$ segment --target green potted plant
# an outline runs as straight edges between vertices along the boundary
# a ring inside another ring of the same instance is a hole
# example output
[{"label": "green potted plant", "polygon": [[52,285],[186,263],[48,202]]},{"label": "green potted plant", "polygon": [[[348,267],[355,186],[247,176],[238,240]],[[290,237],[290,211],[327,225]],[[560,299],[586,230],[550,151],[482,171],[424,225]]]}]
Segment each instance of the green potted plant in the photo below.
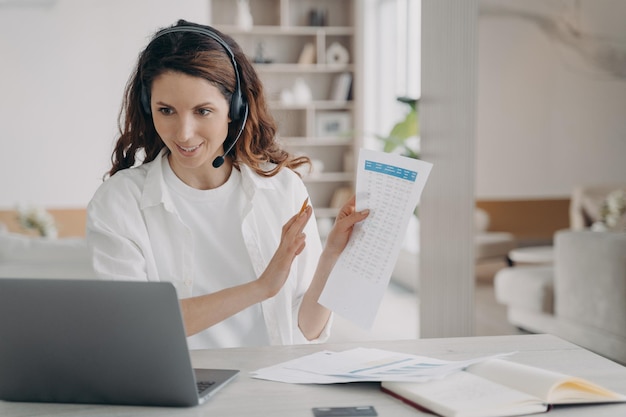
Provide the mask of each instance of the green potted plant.
[{"label": "green potted plant", "polygon": [[383,142],[384,146],[383,150],[386,152],[394,152],[398,150],[402,155],[419,160],[419,152],[416,148],[415,144],[411,143],[410,139],[416,138],[419,132],[418,113],[417,108],[419,99],[407,97],[398,97],[397,100],[408,105],[409,110],[403,119],[395,124],[387,136],[376,135],[377,138]]}]

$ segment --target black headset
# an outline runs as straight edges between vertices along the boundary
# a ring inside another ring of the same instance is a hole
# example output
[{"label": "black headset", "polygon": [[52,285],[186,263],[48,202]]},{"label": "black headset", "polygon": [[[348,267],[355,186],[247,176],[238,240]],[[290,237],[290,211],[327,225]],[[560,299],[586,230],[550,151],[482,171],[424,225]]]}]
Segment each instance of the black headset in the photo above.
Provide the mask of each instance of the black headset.
[{"label": "black headset", "polygon": [[[220,167],[224,162],[224,157],[232,150],[242,133],[248,117],[248,107],[241,90],[241,81],[235,55],[225,41],[216,33],[207,27],[187,26],[183,25],[164,29],[158,32],[154,37],[151,42],[162,36],[172,33],[184,32],[201,34],[209,37],[219,43],[228,54],[232,63],[235,75],[235,89],[232,94],[229,109],[229,118],[233,121],[237,121],[242,120],[238,133],[235,139],[225,151],[223,155],[216,158],[213,162],[213,166],[216,168]],[[151,115],[150,97],[144,85],[142,84],[140,98],[142,107],[145,113]]]}]

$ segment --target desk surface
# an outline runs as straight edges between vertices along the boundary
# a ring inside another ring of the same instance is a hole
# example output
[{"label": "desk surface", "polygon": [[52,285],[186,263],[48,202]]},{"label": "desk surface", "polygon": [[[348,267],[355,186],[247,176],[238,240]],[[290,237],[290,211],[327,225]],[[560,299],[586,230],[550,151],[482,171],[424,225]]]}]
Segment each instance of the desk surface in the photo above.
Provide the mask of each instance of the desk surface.
[{"label": "desk surface", "polygon": [[[407,341],[381,341],[361,343],[225,349],[192,352],[192,359],[195,367],[206,368],[236,368],[242,371],[238,377],[204,405],[186,409],[64,404],[41,404],[0,402],[0,416],[20,417],[31,416],[161,416],[226,417],[231,416],[312,417],[311,407],[319,406],[347,406],[374,405],[380,417],[395,417],[427,415],[379,391],[379,383],[362,383],[331,385],[296,385],[252,379],[247,375],[250,371],[309,354],[324,349],[340,351],[360,346],[372,347],[450,360],[458,360],[497,353],[517,351],[510,359],[519,362],[586,378],[618,392],[626,394],[626,368],[572,344],[550,335],[521,335],[484,337],[433,339],[423,339]],[[555,407],[547,416],[626,416],[626,407],[626,403],[594,406]]]}]

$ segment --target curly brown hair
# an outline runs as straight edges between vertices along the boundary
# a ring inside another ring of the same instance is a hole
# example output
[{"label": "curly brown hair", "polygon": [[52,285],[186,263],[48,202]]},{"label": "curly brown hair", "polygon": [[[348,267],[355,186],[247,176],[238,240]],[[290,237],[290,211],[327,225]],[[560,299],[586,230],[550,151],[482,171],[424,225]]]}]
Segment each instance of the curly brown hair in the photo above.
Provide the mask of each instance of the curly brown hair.
[{"label": "curly brown hair", "polygon": [[[236,86],[236,76],[231,58],[223,46],[213,38],[204,34],[190,31],[181,31],[161,35],[157,32],[145,49],[141,52],[135,69],[126,86],[121,110],[118,118],[119,136],[111,157],[112,165],[109,176],[138,164],[153,161],[165,145],[157,133],[151,115],[144,111],[141,101],[142,94],[149,94],[154,79],[165,72],[172,71],[206,79],[218,88],[229,103]],[[173,27],[192,26],[212,31],[226,43],[234,55],[238,70],[243,99],[248,105],[248,116],[239,139],[229,154],[236,168],[243,164],[247,165],[260,175],[269,177],[275,175],[283,168],[295,169],[312,161],[306,156],[295,157],[281,147],[275,139],[277,125],[268,108],[263,86],[255,70],[237,43],[230,37],[210,27],[180,20]],[[236,136],[241,123],[230,123],[227,142]]]}]

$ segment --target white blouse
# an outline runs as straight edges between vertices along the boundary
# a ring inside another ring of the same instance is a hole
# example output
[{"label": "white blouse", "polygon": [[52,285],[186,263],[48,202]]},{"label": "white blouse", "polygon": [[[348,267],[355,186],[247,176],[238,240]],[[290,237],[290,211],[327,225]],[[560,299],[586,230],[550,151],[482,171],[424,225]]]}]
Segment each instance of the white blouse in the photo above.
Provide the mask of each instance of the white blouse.
[{"label": "white blouse", "polygon": [[[173,282],[180,299],[193,296],[194,281],[203,275],[195,271],[194,260],[196,255],[191,232],[181,219],[172,200],[171,191],[165,184],[162,160],[168,154],[166,147],[155,160],[136,167],[120,171],[106,181],[99,187],[87,208],[87,241],[92,251],[94,268],[102,279],[161,281]],[[272,177],[259,176],[247,166],[241,165],[241,185],[246,200],[240,210],[241,232],[247,252],[240,256],[248,256],[257,278],[264,271],[280,242],[282,227],[290,217],[297,213],[308,194],[299,176],[289,169],[284,169]],[[316,222],[312,219],[304,229],[307,237],[305,249],[295,259],[286,283],[276,296],[262,302],[261,307],[271,345],[309,343],[298,327],[298,314],[302,299],[312,280],[322,249]],[[332,316],[321,335],[316,341],[324,341],[329,337]]]}]

